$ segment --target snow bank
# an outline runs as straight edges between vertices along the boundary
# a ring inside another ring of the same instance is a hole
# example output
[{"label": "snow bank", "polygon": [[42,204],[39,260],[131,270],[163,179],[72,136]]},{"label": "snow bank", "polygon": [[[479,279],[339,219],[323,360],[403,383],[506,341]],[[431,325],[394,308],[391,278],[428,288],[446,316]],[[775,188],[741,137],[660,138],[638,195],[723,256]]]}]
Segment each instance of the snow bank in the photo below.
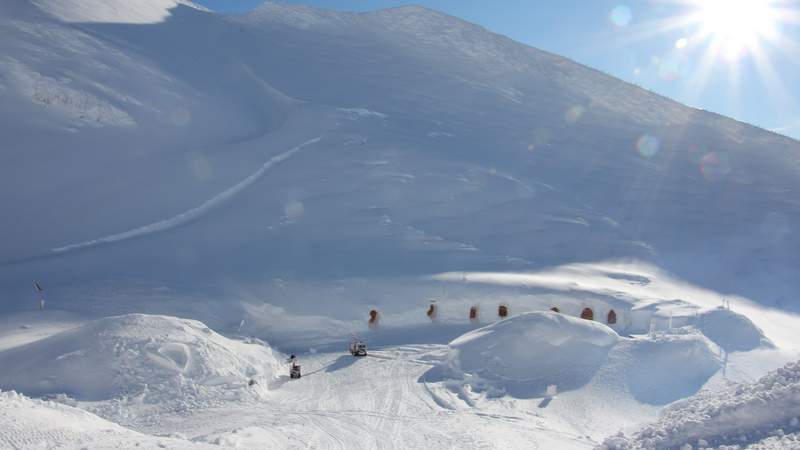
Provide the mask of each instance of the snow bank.
[{"label": "snow bank", "polygon": [[706,336],[727,351],[748,351],[760,347],[774,348],[774,344],[765,336],[762,330],[758,327],[747,317],[727,309],[721,307],[699,314],[694,325]]},{"label": "snow bank", "polygon": [[33,400],[14,392],[0,392],[0,448],[6,449],[25,448],[47,449],[54,448],[91,448],[95,449],[138,448],[144,449],[167,448],[177,448],[188,449],[213,447],[176,439],[151,437],[122,427],[83,410],[50,401]]},{"label": "snow bank", "polygon": [[[139,395],[143,401],[152,402],[179,398],[183,401],[190,399],[215,398],[233,393],[260,393],[266,389],[266,381],[273,378],[278,361],[268,346],[247,344],[230,340],[215,333],[200,322],[164,316],[152,316],[135,314],[101,319],[29,344],[0,353],[0,388],[16,390],[34,396],[62,393],[84,400],[99,400]],[[257,389],[247,387],[251,378],[257,382]]]},{"label": "snow bank", "polygon": [[687,445],[697,448],[707,447],[732,449],[749,448],[797,448],[797,435],[800,430],[800,362],[795,362],[770,373],[754,383],[733,385],[721,391],[704,391],[692,397],[675,403],[666,409],[659,421],[646,427],[630,438],[621,434],[608,439],[601,448],[605,450],[617,450],[682,448]]},{"label": "snow bank", "polygon": [[476,387],[488,382],[492,387],[520,397],[529,397],[544,393],[549,385],[557,385],[559,390],[574,389],[588,382],[605,360],[609,351],[617,342],[619,338],[615,332],[603,324],[551,312],[533,312],[515,316],[468,333],[450,342],[451,354],[443,368],[446,373],[477,382]]}]

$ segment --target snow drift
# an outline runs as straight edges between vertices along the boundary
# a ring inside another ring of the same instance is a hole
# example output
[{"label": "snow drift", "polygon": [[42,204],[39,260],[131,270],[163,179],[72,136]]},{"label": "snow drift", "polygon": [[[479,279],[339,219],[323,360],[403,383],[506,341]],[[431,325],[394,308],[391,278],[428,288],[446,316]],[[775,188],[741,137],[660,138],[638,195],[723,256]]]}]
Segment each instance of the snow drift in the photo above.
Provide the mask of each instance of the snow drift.
[{"label": "snow drift", "polygon": [[444,374],[469,380],[479,389],[482,382],[516,396],[527,397],[544,393],[549,385],[557,385],[560,390],[574,389],[588,382],[606,359],[608,352],[618,341],[618,335],[605,325],[552,312],[533,312],[515,316],[468,333],[450,342],[451,354],[442,369]]},{"label": "snow drift", "polygon": [[[233,341],[215,333],[200,322],[163,316],[150,316],[135,314],[101,319],[29,344],[0,353],[0,388],[16,390],[34,396],[63,393],[81,400],[101,400],[139,395],[145,403],[165,399],[210,398],[218,393],[263,392],[268,381],[276,375],[277,360],[270,347]],[[258,382],[258,389],[247,388],[250,380]]]},{"label": "snow drift", "polygon": [[549,311],[524,313],[464,334],[449,344],[450,353],[441,364],[428,372],[422,381],[446,381],[460,389],[464,386],[475,392],[485,391],[491,396],[510,395],[522,398],[545,396],[549,385],[556,385],[558,392],[576,389],[590,382],[603,369],[603,385],[613,384],[642,404],[663,405],[695,393],[722,367],[718,347],[698,331],[688,327],[654,335],[634,338],[621,338],[612,329],[600,323]]},{"label": "snow drift", "polygon": [[711,341],[701,334],[689,329],[678,329],[669,334],[659,334],[652,337],[628,340],[620,351],[624,356],[618,369],[620,378],[624,380],[628,390],[638,401],[649,404],[663,405],[697,392],[723,365],[718,355],[719,350]]},{"label": "snow drift", "polygon": [[793,449],[798,447],[800,432],[800,361],[771,372],[754,383],[735,384],[721,391],[704,391],[687,399],[674,403],[665,409],[660,420],[629,437],[620,435],[607,439],[602,448],[606,450],[630,450],[678,448],[717,448],[723,446],[727,449],[756,448]]},{"label": "snow drift", "polygon": [[0,392],[0,448],[9,449],[35,448],[39,449],[74,448],[109,449],[127,448],[148,449],[168,448],[197,449],[214,447],[173,438],[151,437],[122,427],[81,409],[51,401],[33,400],[15,392]]},{"label": "snow drift", "polygon": [[720,307],[699,314],[693,325],[710,339],[726,351],[748,351],[760,347],[773,348],[774,344],[765,336],[763,331],[744,315]]}]

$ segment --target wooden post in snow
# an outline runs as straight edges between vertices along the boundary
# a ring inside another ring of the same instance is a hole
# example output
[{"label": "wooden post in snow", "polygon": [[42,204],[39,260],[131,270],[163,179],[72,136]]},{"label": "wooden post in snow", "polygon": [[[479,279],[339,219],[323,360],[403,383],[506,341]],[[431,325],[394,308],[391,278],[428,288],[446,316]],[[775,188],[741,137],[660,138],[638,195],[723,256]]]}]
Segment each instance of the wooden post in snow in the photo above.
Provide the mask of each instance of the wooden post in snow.
[{"label": "wooden post in snow", "polygon": [[37,292],[39,299],[38,305],[40,311],[43,311],[45,306],[45,301],[43,297],[43,294],[44,290],[38,282],[34,282],[34,287]]}]

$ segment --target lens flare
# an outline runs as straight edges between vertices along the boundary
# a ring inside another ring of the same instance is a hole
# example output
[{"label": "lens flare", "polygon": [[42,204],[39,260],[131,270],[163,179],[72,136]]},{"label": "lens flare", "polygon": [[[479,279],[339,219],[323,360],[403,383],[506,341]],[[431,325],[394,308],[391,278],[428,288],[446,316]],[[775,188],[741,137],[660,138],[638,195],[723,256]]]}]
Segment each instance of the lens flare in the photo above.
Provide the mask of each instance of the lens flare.
[{"label": "lens flare", "polygon": [[201,156],[195,156],[190,158],[189,163],[190,168],[192,173],[197,180],[201,181],[205,181],[211,179],[213,174],[213,168],[209,162],[205,157]]},{"label": "lens flare", "polygon": [[665,81],[675,81],[684,78],[687,72],[688,65],[686,57],[681,54],[673,54],[667,58],[658,62],[658,77]]},{"label": "lens flare", "polygon": [[688,148],[687,152],[689,161],[694,164],[701,164],[705,156],[710,152],[707,147],[703,145],[695,144],[691,144]]},{"label": "lens flare", "polygon": [[582,117],[585,112],[586,108],[580,105],[576,105],[571,107],[565,112],[564,117],[565,120],[570,123],[574,123],[578,121]]},{"label": "lens flare", "polygon": [[[753,67],[775,103],[785,102],[787,94],[794,92],[784,81],[785,76],[777,69],[771,58],[772,53],[779,57],[798,54],[798,43],[789,35],[800,22],[800,0],[658,0],[647,3],[655,14],[641,14],[643,18],[632,23],[633,14],[630,8],[621,4],[611,11],[609,19],[617,27],[628,27],[625,32],[630,40],[649,40],[659,36],[667,41],[661,44],[667,50],[662,54],[651,56],[648,67],[641,66],[641,75],[653,74],[662,80],[686,82],[684,95],[688,102],[696,102],[717,74],[720,66],[728,66],[732,90],[742,89],[737,80],[742,68],[748,70]],[[677,56],[684,60],[671,60]]]},{"label": "lens flare", "polygon": [[725,178],[730,173],[731,169],[730,161],[727,153],[721,152],[711,152],[704,156],[700,164],[701,172],[706,179],[710,181],[719,181]]},{"label": "lens flare", "polygon": [[649,159],[654,157],[658,152],[660,148],[660,142],[658,138],[654,136],[650,135],[643,135],[637,140],[636,147],[638,153],[643,157]]},{"label": "lens flare", "polygon": [[285,205],[284,210],[285,216],[287,220],[293,221],[298,219],[304,214],[305,210],[303,203],[297,200],[291,200]]},{"label": "lens flare", "polygon": [[631,21],[633,17],[631,9],[627,6],[623,5],[619,5],[612,10],[610,14],[610,19],[613,24],[618,27],[626,27]]}]

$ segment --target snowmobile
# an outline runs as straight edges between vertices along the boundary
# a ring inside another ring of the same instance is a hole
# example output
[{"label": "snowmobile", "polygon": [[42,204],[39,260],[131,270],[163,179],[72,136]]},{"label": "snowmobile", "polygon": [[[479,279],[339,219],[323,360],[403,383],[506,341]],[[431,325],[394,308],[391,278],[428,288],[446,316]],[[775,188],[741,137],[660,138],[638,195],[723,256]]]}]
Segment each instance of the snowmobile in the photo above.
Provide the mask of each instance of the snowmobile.
[{"label": "snowmobile", "polygon": [[291,364],[290,369],[290,379],[297,379],[301,378],[301,366],[296,363],[296,355],[291,354],[287,361]]},{"label": "snowmobile", "polygon": [[350,343],[349,349],[352,356],[357,357],[367,356],[367,347],[364,342],[357,339],[353,339]]},{"label": "snowmobile", "polygon": [[290,378],[293,379],[297,379],[301,378],[301,366],[295,363],[292,363],[292,365],[290,369]]}]

